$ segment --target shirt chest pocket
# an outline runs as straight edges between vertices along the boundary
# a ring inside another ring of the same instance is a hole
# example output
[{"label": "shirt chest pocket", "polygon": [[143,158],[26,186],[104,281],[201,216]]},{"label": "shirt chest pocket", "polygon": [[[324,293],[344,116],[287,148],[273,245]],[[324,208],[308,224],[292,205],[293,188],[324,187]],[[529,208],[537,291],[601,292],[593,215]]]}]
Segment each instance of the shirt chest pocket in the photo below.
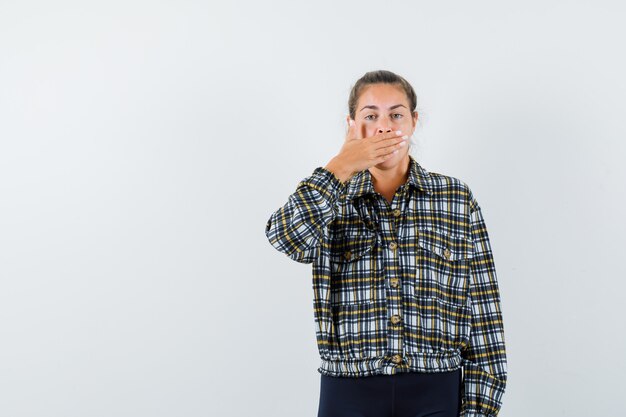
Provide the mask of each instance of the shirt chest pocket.
[{"label": "shirt chest pocket", "polygon": [[417,297],[428,298],[436,298],[452,304],[465,304],[468,292],[471,259],[473,254],[473,241],[469,238],[462,235],[447,233],[443,231],[434,229],[419,229],[417,235],[417,242],[416,261],[417,269],[415,285],[415,293]]},{"label": "shirt chest pocket", "polygon": [[331,296],[333,304],[355,304],[370,303],[376,299],[378,290],[382,285],[381,269],[376,255],[378,250],[376,234],[368,229],[356,233],[344,235],[333,243],[330,250],[331,278]]}]

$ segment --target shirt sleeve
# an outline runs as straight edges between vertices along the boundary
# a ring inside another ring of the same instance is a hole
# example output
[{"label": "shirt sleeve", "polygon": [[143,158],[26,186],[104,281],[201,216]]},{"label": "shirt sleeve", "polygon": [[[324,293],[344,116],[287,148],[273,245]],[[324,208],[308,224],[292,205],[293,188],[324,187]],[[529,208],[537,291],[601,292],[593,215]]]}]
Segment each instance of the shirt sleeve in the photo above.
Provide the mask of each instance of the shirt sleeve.
[{"label": "shirt sleeve", "polygon": [[507,370],[503,321],[500,297],[495,267],[487,230],[481,209],[472,194],[470,204],[471,232],[474,245],[474,254],[471,260],[470,294],[472,316],[469,343],[461,352],[464,377],[462,392],[463,404],[461,410],[461,417],[496,417],[501,409],[501,398],[506,388]]},{"label": "shirt sleeve", "polygon": [[336,217],[336,201],[345,189],[345,185],[330,171],[323,167],[316,167],[312,174],[300,181],[294,193],[290,195],[285,205],[272,213],[265,226],[265,234],[270,243],[274,248],[283,253],[293,260],[302,263],[311,263],[318,258],[322,237],[327,226]]}]

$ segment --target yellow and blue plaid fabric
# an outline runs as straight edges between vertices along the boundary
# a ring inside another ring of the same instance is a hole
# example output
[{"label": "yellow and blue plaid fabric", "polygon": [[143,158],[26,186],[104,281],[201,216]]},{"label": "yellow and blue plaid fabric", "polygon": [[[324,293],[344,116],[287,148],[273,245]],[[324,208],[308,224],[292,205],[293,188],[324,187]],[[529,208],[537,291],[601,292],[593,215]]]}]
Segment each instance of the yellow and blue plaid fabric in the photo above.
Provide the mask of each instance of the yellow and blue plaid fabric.
[{"label": "yellow and blue plaid fabric", "polygon": [[317,343],[321,359],[318,371],[324,375],[356,377],[403,372],[442,372],[463,368],[462,417],[492,417],[498,414],[505,389],[507,373],[503,322],[497,277],[487,230],[479,204],[467,184],[457,178],[427,171],[410,155],[409,180],[397,189],[391,203],[374,190],[371,174],[367,169],[359,172],[343,185],[333,173],[322,167],[316,167],[312,174],[301,181],[285,205],[271,215],[265,226],[266,236],[273,247],[295,261],[312,265],[313,303]]}]

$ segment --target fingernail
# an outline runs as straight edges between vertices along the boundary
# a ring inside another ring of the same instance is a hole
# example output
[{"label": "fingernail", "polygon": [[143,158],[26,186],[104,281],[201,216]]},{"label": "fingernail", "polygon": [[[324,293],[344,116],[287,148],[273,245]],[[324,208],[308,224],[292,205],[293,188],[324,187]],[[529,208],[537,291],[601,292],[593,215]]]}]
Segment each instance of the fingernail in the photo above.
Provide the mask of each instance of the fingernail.
[{"label": "fingernail", "polygon": [[397,130],[395,133],[398,135],[400,135],[402,133],[401,130]]}]

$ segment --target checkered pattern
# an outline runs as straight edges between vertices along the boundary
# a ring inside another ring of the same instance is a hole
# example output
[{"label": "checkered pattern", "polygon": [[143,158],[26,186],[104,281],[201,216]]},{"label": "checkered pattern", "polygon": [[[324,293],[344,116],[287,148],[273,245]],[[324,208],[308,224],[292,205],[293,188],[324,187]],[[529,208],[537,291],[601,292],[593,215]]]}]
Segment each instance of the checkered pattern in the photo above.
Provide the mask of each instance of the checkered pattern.
[{"label": "checkered pattern", "polygon": [[507,375],[503,321],[495,267],[487,231],[481,209],[467,184],[454,177],[426,171],[411,155],[408,180],[397,189],[391,203],[375,191],[369,170],[359,171],[344,185],[328,170],[320,166],[299,183],[285,205],[272,214],[266,224],[265,233],[272,246],[295,261],[312,265],[313,302],[316,334],[321,361],[318,371],[324,375],[354,377],[403,372],[442,372],[463,368],[462,417],[495,417],[499,412]]}]

